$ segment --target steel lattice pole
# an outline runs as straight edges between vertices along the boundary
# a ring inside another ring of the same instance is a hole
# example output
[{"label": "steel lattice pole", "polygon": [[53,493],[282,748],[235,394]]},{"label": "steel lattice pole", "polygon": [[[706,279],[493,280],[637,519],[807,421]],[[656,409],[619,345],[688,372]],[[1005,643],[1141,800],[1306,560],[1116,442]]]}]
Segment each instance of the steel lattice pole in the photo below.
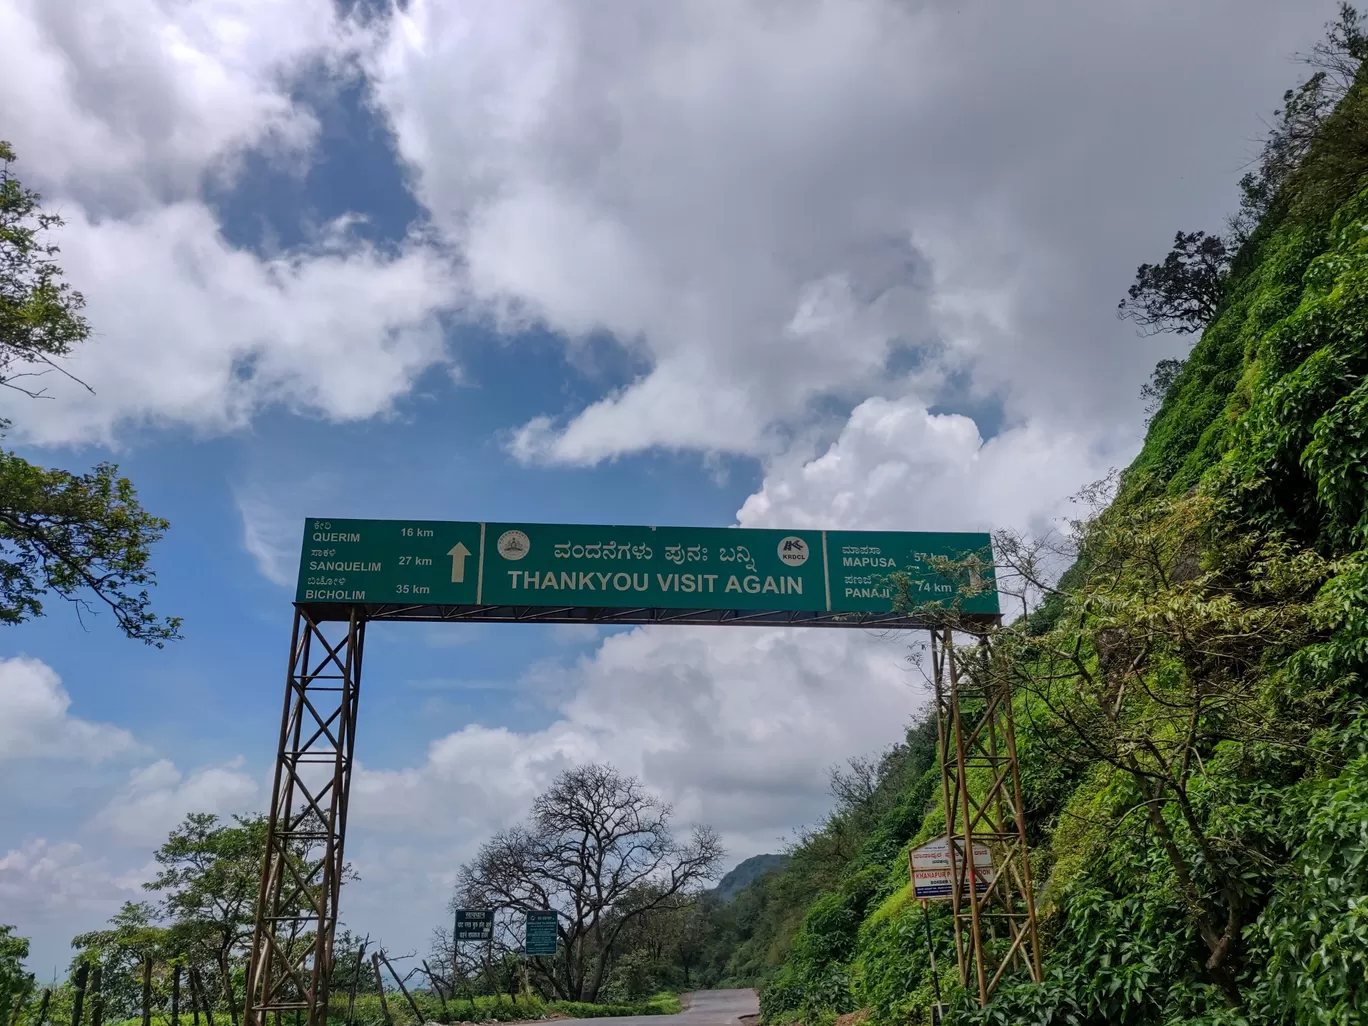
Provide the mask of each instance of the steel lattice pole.
[{"label": "steel lattice pole", "polygon": [[[976,992],[980,1003],[986,1004],[1004,973],[1013,965],[1021,965],[1037,983],[1041,978],[1041,963],[1009,685],[993,678],[989,636],[980,634],[978,672],[968,672],[954,643],[953,626],[931,631],[932,656],[948,854],[951,870],[951,909],[961,987]],[[966,694],[985,703],[977,722],[966,722],[963,705]],[[995,865],[985,874],[974,862],[974,847],[987,845]],[[1006,926],[1005,952],[992,926],[995,921]]]},{"label": "steel lattice pole", "polygon": [[289,666],[245,997],[245,1026],[265,1026],[271,1016],[287,1011],[306,1012],[306,1026],[325,1026],[334,937],[344,865],[344,839],[354,746],[365,623],[361,610],[351,609],[342,623],[319,622],[297,607],[292,632]]}]

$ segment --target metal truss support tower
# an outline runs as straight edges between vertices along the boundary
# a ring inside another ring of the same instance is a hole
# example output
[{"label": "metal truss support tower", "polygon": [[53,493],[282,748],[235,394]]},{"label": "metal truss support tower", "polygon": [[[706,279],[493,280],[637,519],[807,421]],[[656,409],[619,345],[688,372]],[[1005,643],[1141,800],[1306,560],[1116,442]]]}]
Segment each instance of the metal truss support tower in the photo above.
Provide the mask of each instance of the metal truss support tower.
[{"label": "metal truss support tower", "polygon": [[245,1026],[266,1026],[272,1019],[279,1025],[282,1013],[295,1013],[286,1021],[303,1026],[326,1026],[329,982],[333,959],[332,948],[344,865],[343,848],[357,715],[365,623],[363,612],[354,609],[347,620],[325,623],[296,608],[289,667],[253,942],[246,983]]},{"label": "metal truss support tower", "polygon": [[[933,673],[937,706],[944,806],[952,877],[951,900],[956,953],[961,985],[986,1004],[1004,974],[1015,965],[1024,968],[1037,983],[1041,981],[1041,957],[1031,879],[1009,682],[990,672],[990,637],[979,632],[977,651],[955,647],[952,627],[931,631]],[[992,866],[971,856],[976,849],[991,852]],[[975,876],[975,886],[969,886],[968,875]]]}]

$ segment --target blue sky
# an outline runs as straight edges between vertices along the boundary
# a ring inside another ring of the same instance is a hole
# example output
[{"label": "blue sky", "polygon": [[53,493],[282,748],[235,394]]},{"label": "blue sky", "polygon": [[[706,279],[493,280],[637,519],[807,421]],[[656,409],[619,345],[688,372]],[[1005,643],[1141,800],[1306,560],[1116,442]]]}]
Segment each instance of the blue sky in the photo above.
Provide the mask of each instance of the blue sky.
[{"label": "blue sky", "polygon": [[[139,894],[156,841],[188,811],[245,812],[263,808],[284,673],[299,530],[305,515],[893,529],[1048,529],[1077,489],[1131,458],[1141,438],[1140,382],[1180,340],[1139,340],[1112,312],[1137,263],[1158,257],[1175,229],[1218,228],[1268,110],[1300,71],[1287,56],[1311,45],[1332,4],[1043,4],[1026,16],[988,3],[805,0],[776,20],[766,3],[710,2],[647,10],[617,3],[375,4],[359,23],[326,0],[6,0],[0,3],[0,86],[19,171],[69,222],[59,239],[69,277],[87,296],[96,336],[70,364],[97,394],[53,382],[53,400],[6,399],[12,442],[28,459],[74,469],[114,458],[171,529],[156,551],[158,609],[185,617],[185,639],[158,651],[121,639],[105,615],[81,622],[64,606],[0,636],[0,920],[35,938],[33,969],[65,963],[68,940]],[[736,862],[822,816],[827,766],[891,742],[926,699],[900,641],[860,633],[384,625],[369,636],[350,849],[363,879],[344,895],[343,919],[397,950],[422,946],[443,913],[454,869],[488,833],[517,819],[558,768],[587,758],[614,761],[673,801],[678,821],[715,823]]]}]

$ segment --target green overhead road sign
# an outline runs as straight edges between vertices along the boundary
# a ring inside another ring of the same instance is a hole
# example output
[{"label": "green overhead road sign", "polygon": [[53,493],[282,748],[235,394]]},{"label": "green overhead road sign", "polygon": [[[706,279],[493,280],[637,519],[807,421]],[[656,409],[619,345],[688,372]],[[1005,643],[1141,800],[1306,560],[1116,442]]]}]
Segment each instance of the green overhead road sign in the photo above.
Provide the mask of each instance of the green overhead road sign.
[{"label": "green overhead road sign", "polygon": [[556,911],[531,911],[526,913],[524,950],[527,955],[555,955],[557,951],[557,938],[558,920]]},{"label": "green overhead road sign", "polygon": [[[400,617],[396,610],[418,607],[500,608],[600,611],[685,610],[734,611],[742,623],[748,613],[809,615],[819,617],[893,613],[899,590],[906,596],[906,612],[952,608],[964,614],[995,617],[999,610],[991,566],[991,538],[983,533],[873,532],[324,519],[306,521],[296,601],[303,604],[365,605],[371,613]],[[958,562],[978,557],[978,567],[951,573],[939,559]]]}]

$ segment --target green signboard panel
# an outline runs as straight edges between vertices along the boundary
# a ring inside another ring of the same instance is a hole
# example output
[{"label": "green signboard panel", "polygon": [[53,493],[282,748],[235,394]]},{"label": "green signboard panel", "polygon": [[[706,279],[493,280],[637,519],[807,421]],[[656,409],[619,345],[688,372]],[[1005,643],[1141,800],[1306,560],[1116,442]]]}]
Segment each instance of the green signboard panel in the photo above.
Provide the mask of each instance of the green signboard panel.
[{"label": "green signboard panel", "polygon": [[490,941],[493,935],[494,915],[493,910],[456,910],[455,915],[454,940],[459,941]]},{"label": "green signboard panel", "polygon": [[555,955],[557,951],[557,936],[558,920],[556,911],[531,911],[526,913],[524,950],[527,955]]},{"label": "green signboard panel", "polygon": [[[719,609],[838,613],[885,613],[892,610],[900,581],[913,610],[953,607],[964,613],[997,614],[998,600],[992,577],[990,537],[980,533],[871,532],[415,521],[311,519],[306,522],[296,601],[305,603],[391,604],[396,603],[454,606],[567,606],[601,608]],[[977,556],[982,566],[950,572],[942,559],[960,563]]]}]

